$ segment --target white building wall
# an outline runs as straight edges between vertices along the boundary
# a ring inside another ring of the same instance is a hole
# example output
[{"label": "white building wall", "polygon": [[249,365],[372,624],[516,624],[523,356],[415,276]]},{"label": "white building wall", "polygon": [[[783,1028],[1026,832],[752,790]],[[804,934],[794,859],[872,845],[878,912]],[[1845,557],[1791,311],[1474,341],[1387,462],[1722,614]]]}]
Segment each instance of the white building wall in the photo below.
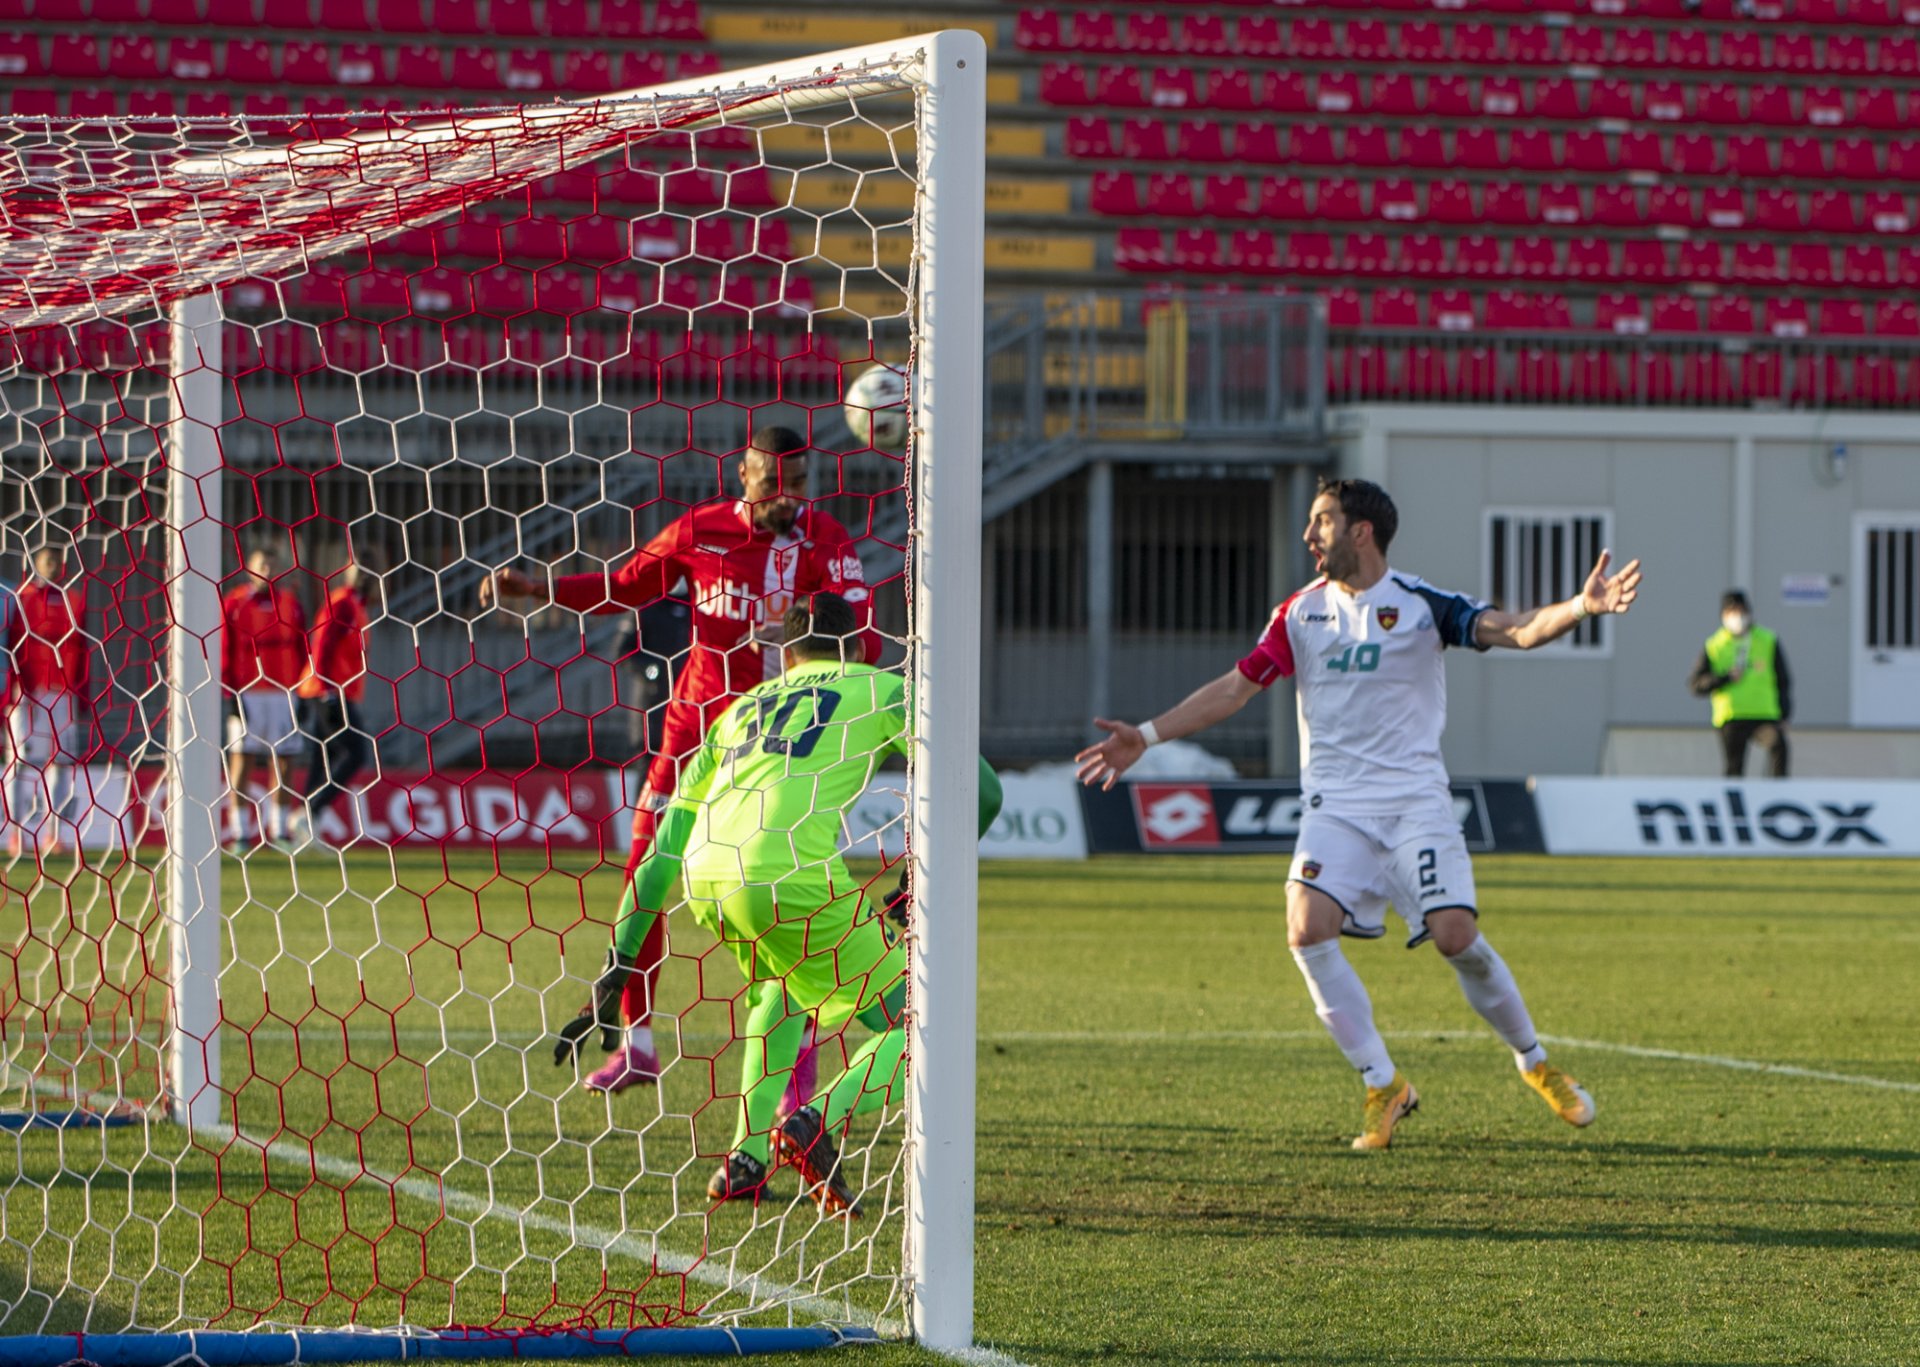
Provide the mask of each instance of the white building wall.
[{"label": "white building wall", "polygon": [[[1688,693],[1684,680],[1705,638],[1717,625],[1719,595],[1732,585],[1748,589],[1758,621],[1779,632],[1794,672],[1797,721],[1814,728],[1851,725],[1850,671],[1856,667],[1850,582],[1854,517],[1859,512],[1920,512],[1920,421],[1883,415],[1382,406],[1339,413],[1339,473],[1378,479],[1393,493],[1403,522],[1390,556],[1395,568],[1484,597],[1489,591],[1483,562],[1484,510],[1492,506],[1611,509],[1616,558],[1642,557],[1648,579],[1632,616],[1615,624],[1613,650],[1605,659],[1455,652],[1449,663],[1448,763],[1462,775],[1598,772],[1610,727],[1666,726],[1707,728],[1707,704]],[[1833,588],[1823,607],[1783,602],[1784,576],[1826,575]],[[1843,444],[1846,458],[1837,468],[1831,453]],[[1919,694],[1909,724],[1920,729]]]}]

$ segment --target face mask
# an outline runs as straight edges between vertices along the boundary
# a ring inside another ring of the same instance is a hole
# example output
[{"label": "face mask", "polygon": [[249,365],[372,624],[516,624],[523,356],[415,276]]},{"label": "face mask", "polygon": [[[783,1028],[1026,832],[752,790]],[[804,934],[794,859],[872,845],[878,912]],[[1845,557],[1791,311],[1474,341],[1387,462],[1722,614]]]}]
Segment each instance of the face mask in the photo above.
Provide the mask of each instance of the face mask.
[{"label": "face mask", "polygon": [[1723,627],[1730,633],[1734,635],[1744,635],[1750,626],[1750,619],[1747,615],[1736,612],[1732,612],[1723,615]]}]

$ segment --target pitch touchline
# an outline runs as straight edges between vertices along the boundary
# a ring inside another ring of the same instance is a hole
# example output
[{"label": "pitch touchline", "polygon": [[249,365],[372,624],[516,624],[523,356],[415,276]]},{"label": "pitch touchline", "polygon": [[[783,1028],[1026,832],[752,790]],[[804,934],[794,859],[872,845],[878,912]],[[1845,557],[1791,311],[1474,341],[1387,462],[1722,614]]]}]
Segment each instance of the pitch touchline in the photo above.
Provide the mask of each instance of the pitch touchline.
[{"label": "pitch touchline", "polygon": [[[1547,1044],[1666,1061],[1901,1092],[1920,1093],[1920,1083],[1809,1068],[1793,1065],[1542,1033],[1540,1039]],[[1072,1031],[998,1032],[979,1036],[982,1043],[1138,1043],[1281,1042],[1326,1039],[1323,1031],[1222,1030],[1218,1031]],[[1461,1031],[1383,1031],[1385,1039],[1447,1039],[1482,1038],[1477,1034]]]}]

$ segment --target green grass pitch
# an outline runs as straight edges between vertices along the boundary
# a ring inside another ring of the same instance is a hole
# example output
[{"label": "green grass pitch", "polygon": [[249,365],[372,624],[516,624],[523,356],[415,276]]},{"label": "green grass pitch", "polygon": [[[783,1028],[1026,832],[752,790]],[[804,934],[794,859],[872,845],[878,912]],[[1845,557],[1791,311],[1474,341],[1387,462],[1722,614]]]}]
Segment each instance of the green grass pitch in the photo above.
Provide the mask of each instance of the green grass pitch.
[{"label": "green grass pitch", "polygon": [[[1081,865],[985,865],[982,880],[977,1315],[979,1340],[1018,1362],[1334,1364],[1893,1364],[1920,1361],[1920,907],[1911,863],[1557,860],[1510,856],[1478,860],[1484,929],[1512,965],[1555,1054],[1597,1097],[1599,1121],[1582,1133],[1560,1124],[1520,1082],[1431,949],[1349,942],[1399,1063],[1424,1099],[1388,1154],[1351,1154],[1361,1088],[1319,1028],[1283,940],[1279,859],[1105,859]],[[736,1248],[769,1266],[789,1255],[741,1209],[707,1223],[689,1138],[723,1143],[731,1112],[698,1104],[690,1068],[667,1092],[607,1104],[571,1091],[540,1049],[539,1002],[572,1011],[580,985],[557,982],[562,930],[600,907],[614,879],[546,873],[536,864],[352,862],[347,897],[309,860],[296,898],[284,866],[227,877],[239,958],[222,985],[232,1012],[318,1002],[323,1017],[281,1030],[261,1032],[251,1067],[291,1083],[241,1094],[245,1124],[302,1143],[329,1113],[344,1122],[315,1142],[389,1172],[406,1168],[405,1135],[381,1110],[420,1089],[396,1060],[390,1082],[313,1029],[362,999],[406,1028],[456,1031],[463,1053],[426,1064],[436,1110],[461,1111],[462,1154],[439,1114],[415,1122],[411,1174],[464,1194],[465,1222],[434,1225],[432,1201],[400,1192],[391,1229],[370,1240],[350,1198],[233,1160],[220,1178],[250,1204],[219,1203],[208,1246],[231,1262],[241,1303],[337,1323],[357,1298],[368,1323],[400,1309],[389,1268],[431,1264],[408,1304],[483,1320],[502,1295],[595,1304],[602,1260],[558,1231],[570,1212],[655,1231],[671,1249]],[[122,1317],[147,1261],[180,1271],[189,1302],[224,1304],[226,1271],[192,1259],[214,1176],[203,1163],[179,1183],[137,1150],[181,1141],[170,1127],[0,1137],[1,1202],[0,1331],[38,1324],[48,1289],[90,1279]],[[47,895],[11,879],[0,944],[47,926]],[[726,1018],[708,1004],[686,1026],[731,1086]],[[605,938],[582,924],[563,943],[574,973],[591,975]],[[854,1361],[885,1364],[941,1360],[899,1344],[860,1351]],[[515,1160],[506,1135],[554,1134],[542,1164]],[[833,1250],[817,1246],[793,1266],[833,1281]],[[437,1008],[406,1001],[404,948]],[[668,998],[692,996],[694,964],[679,961]],[[374,908],[357,894],[393,882],[406,891]],[[41,1221],[89,1230],[71,1242],[39,1235]],[[20,963],[57,959],[61,947],[30,941]],[[78,1300],[57,1302],[51,1327],[74,1327]],[[474,1214],[488,1200],[533,1222]],[[233,1257],[249,1241],[287,1256]],[[641,1133],[649,1176],[632,1175]],[[482,1268],[454,1288],[435,1279]]]}]

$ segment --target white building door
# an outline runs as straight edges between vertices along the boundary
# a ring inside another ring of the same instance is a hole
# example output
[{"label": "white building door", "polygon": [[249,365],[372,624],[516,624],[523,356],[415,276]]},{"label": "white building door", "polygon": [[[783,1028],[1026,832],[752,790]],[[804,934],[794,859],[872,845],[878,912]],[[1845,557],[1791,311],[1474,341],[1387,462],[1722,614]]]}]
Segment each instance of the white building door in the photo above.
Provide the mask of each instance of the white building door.
[{"label": "white building door", "polygon": [[1852,591],[1852,723],[1859,727],[1920,728],[1920,513],[1868,513],[1855,516]]}]

